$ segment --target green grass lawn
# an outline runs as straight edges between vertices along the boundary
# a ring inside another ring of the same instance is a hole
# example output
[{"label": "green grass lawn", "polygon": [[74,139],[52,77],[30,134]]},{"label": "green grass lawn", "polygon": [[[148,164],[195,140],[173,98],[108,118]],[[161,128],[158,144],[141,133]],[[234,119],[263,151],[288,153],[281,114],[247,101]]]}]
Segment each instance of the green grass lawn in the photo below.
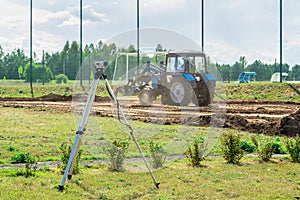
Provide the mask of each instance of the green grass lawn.
[{"label": "green grass lawn", "polygon": [[244,158],[242,165],[233,165],[225,164],[223,158],[216,158],[202,162],[204,167],[196,168],[190,167],[185,160],[178,161],[160,170],[154,172],[157,180],[161,181],[160,189],[156,189],[148,173],[111,172],[104,165],[86,166],[79,175],[74,175],[72,179],[66,182],[65,188],[63,192],[59,192],[58,189],[62,176],[57,170],[48,170],[36,172],[35,176],[27,178],[20,176],[16,177],[13,170],[1,170],[0,175],[0,198],[3,199],[150,199],[257,199],[296,199],[293,197],[299,197],[300,191],[300,177],[299,164],[295,164],[282,160],[274,160],[270,163],[260,163],[254,158]]},{"label": "green grass lawn", "polygon": [[[22,152],[29,153],[41,161],[52,160],[60,160],[60,145],[65,142],[71,145],[73,142],[77,128],[77,124],[80,116],[75,116],[71,113],[55,112],[50,110],[38,109],[2,108],[0,108],[1,115],[0,122],[0,162],[4,163],[8,163],[12,155]],[[222,133],[223,129],[217,129],[198,127],[185,127],[177,125],[161,125],[144,123],[139,121],[130,121],[137,139],[146,155],[149,153],[149,145],[151,141],[165,145],[169,145],[170,154],[182,154],[196,135],[205,134],[214,131],[217,137],[211,141],[217,142],[218,136]],[[101,147],[109,141],[117,140],[129,142],[128,157],[135,157],[139,155],[129,133],[128,128],[124,125],[120,124],[118,120],[111,118],[99,117],[91,116],[88,123],[86,133],[83,138],[83,155],[84,159],[89,159],[89,157],[100,158],[104,157],[103,149]]]},{"label": "green grass lawn", "polygon": [[[80,87],[76,87],[75,85],[80,83],[77,81],[78,82],[71,80],[67,82],[69,83],[63,84],[58,84],[54,82],[44,84],[43,86],[41,83],[33,83],[33,89],[34,97],[40,97],[45,95],[54,94],[63,95],[68,96],[74,94],[72,93],[82,92],[82,88]],[[7,80],[5,82],[0,80],[0,97],[11,97],[30,98],[32,97],[31,93],[31,89],[29,83],[26,83],[22,81]],[[102,81],[99,85],[99,89],[97,91],[97,95],[106,96],[108,96],[103,82]],[[89,83],[88,81],[84,81],[84,86],[87,90],[88,93]]]},{"label": "green grass lawn", "polygon": [[[260,162],[257,157],[244,157],[241,161],[241,165],[228,165],[222,157],[210,158],[202,162],[203,167],[197,168],[191,167],[186,159],[171,162],[162,169],[154,171],[157,180],[162,182],[159,190],[155,188],[148,173],[143,172],[133,173],[129,170],[122,172],[113,172],[109,170],[107,165],[91,165],[81,166],[81,173],[73,176],[72,180],[67,180],[64,192],[57,192],[62,176],[61,171],[55,168],[49,169],[46,165],[43,170],[34,172],[34,176],[26,177],[16,175],[25,170],[23,166],[18,169],[0,169],[0,199],[159,199],[164,200],[173,199],[293,199],[300,196],[300,171],[299,164],[290,162],[287,158],[273,158],[271,162],[265,163]],[[62,143],[72,144],[75,137],[78,115],[75,119],[71,113],[55,112],[45,109],[0,108],[0,163],[9,163],[12,156],[22,152],[29,153],[39,161],[54,160],[60,160],[60,147]],[[249,138],[250,133],[233,130],[205,128],[201,127],[191,127],[186,130],[179,126],[163,126],[131,121],[144,154],[149,155],[149,142],[153,141],[165,144],[174,142],[175,147],[182,146],[177,151],[182,153],[185,146],[179,142],[183,137],[189,141],[196,135],[214,132],[219,136],[224,132],[237,132],[245,138]],[[81,146],[84,160],[106,159],[100,146],[107,140],[127,140],[130,141],[127,157],[136,157],[138,153],[125,127],[112,118],[91,117],[84,141],[85,145]],[[300,102],[299,94],[300,84],[292,84],[293,88],[287,84],[269,83],[238,84],[232,83],[223,85],[226,92],[224,97],[231,99],[254,99],[291,101]],[[6,81],[6,83],[0,82],[0,97],[31,97],[29,84]],[[52,84],[42,85],[34,84],[35,97],[51,94],[69,95],[73,93],[74,81],[67,84]],[[213,148],[213,153],[220,153],[219,141],[217,136],[214,142],[218,144]],[[104,89],[101,85],[97,95],[105,96]],[[191,133],[188,137],[181,133]]]},{"label": "green grass lawn", "polygon": [[[17,174],[25,170],[23,166],[18,169],[0,169],[0,199],[293,199],[300,196],[300,171],[299,164],[290,162],[286,157],[274,158],[268,163],[260,162],[257,157],[243,157],[240,165],[227,164],[222,157],[208,159],[202,162],[202,168],[191,167],[186,159],[174,160],[163,168],[158,170],[154,171],[157,180],[161,182],[160,189],[156,189],[149,174],[145,172],[132,173],[131,171],[117,172],[110,171],[107,165],[100,164],[94,165],[81,165],[81,172],[66,182],[65,189],[62,193],[57,190],[62,178],[61,170],[54,168],[50,169],[45,165],[42,170],[34,172],[34,176],[26,178]],[[48,110],[40,110],[16,108],[0,108],[0,158],[2,163],[9,163],[10,157],[19,152],[27,152],[39,160],[59,160],[60,155],[59,146],[65,142],[72,144],[74,139],[77,126],[71,113],[56,112]],[[137,132],[137,138],[146,155],[150,139],[161,143],[176,140],[185,135],[178,135],[179,126],[170,126],[151,125],[140,122],[136,122],[132,125]],[[114,118],[108,118],[92,117],[88,124],[96,123],[95,128],[99,127],[99,135],[91,136],[95,129],[90,125],[87,131],[86,138],[99,140],[108,139],[130,139],[124,128],[118,124]],[[86,159],[96,156],[102,157],[101,153],[97,154],[85,145],[82,148]],[[208,128],[192,128],[188,130],[195,134],[204,134]],[[129,150],[129,158],[137,155],[135,146],[131,142]],[[213,152],[220,152],[218,142]],[[240,132],[245,139],[250,133]],[[93,142],[89,145],[98,145],[101,143]],[[222,130],[232,132],[238,132],[234,130]],[[218,128],[210,131],[220,131]]]},{"label": "green grass lawn", "polygon": [[300,102],[300,84],[298,83],[290,83],[292,84],[284,83],[280,83],[260,82],[255,82],[248,84],[246,83],[242,84],[236,83],[232,83],[228,84],[228,83],[223,84],[224,89],[226,94],[226,98],[231,99],[243,99],[245,100],[250,99],[269,100],[292,101]]}]

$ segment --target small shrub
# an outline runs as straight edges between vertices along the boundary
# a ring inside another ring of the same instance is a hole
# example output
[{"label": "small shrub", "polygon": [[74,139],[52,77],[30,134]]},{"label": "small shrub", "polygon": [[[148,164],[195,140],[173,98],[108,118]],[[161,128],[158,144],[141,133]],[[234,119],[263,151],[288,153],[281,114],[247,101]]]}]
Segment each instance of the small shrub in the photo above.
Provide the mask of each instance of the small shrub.
[{"label": "small shrub", "polygon": [[30,176],[35,176],[34,170],[35,171],[36,171],[36,167],[38,166],[34,166],[35,162],[36,161],[31,160],[31,161],[25,163],[25,171],[24,175],[26,178]]},{"label": "small shrub", "polygon": [[299,163],[300,163],[300,135],[298,135],[293,139],[287,138],[285,141],[286,148],[289,154],[292,161],[292,162]]},{"label": "small shrub", "polygon": [[35,158],[33,157],[28,153],[21,152],[23,153],[18,153],[13,155],[10,159],[10,163],[14,164],[15,163],[33,163],[35,162]]},{"label": "small shrub", "polygon": [[[67,145],[66,143],[62,143],[60,147],[61,153],[61,160],[63,164],[64,165],[59,166],[60,170],[61,168],[61,173],[64,173],[64,171],[68,163],[69,158],[71,153],[72,147],[71,145]],[[73,167],[73,171],[72,174],[76,174],[79,173],[80,165],[80,161],[82,153],[82,151],[83,150],[79,149],[77,155],[76,160]]]},{"label": "small shrub", "polygon": [[275,137],[273,140],[272,145],[274,155],[275,154],[285,154],[286,152],[286,150],[284,146],[284,142],[282,141],[280,137]]},{"label": "small shrub", "polygon": [[129,143],[126,141],[122,141],[120,142],[115,140],[113,143],[107,143],[103,148],[104,151],[107,155],[110,161],[110,169],[113,171],[123,171],[123,167],[122,166],[126,157],[127,150],[129,146]]},{"label": "small shrub", "polygon": [[17,172],[16,176],[25,176],[26,178],[30,176],[35,176],[34,171],[37,169],[33,167],[33,165],[36,161],[37,160],[28,153],[18,153],[20,154],[15,154],[10,158],[10,162],[13,163],[25,163],[25,171],[22,170]]},{"label": "small shrub", "polygon": [[260,159],[263,161],[268,162],[271,158],[274,153],[273,152],[273,148],[272,146],[273,142],[265,137],[259,137],[257,140],[257,137],[253,136],[251,137],[252,141],[256,147],[256,150]]},{"label": "small shrub", "polygon": [[255,150],[255,145],[250,141],[246,139],[244,139],[240,141],[240,146],[242,150],[248,153],[253,153]]},{"label": "small shrub", "polygon": [[167,152],[163,149],[162,145],[158,144],[159,143],[154,144],[153,141],[151,141],[149,147],[150,145],[151,161],[152,167],[156,169],[162,167],[165,161]]},{"label": "small shrub", "polygon": [[67,83],[68,81],[68,77],[64,74],[60,74],[55,76],[56,83]]},{"label": "small shrub", "polygon": [[240,139],[240,135],[231,133],[224,133],[221,138],[221,148],[223,155],[224,159],[228,162],[226,163],[235,164],[241,163],[240,162],[240,160],[243,156],[243,151],[241,147]]},{"label": "small shrub", "polygon": [[12,146],[8,146],[6,149],[11,152],[15,151],[19,151],[18,150],[16,147]]},{"label": "small shrub", "polygon": [[286,152],[286,151],[283,147],[282,143],[280,142],[273,141],[272,144],[273,153],[276,154],[285,154]]},{"label": "small shrub", "polygon": [[198,137],[200,138],[195,139],[192,144],[185,153],[185,155],[189,161],[190,163],[193,167],[197,167],[201,166],[201,162],[205,160],[205,158],[209,155],[206,155],[207,148],[207,144],[202,137]]}]

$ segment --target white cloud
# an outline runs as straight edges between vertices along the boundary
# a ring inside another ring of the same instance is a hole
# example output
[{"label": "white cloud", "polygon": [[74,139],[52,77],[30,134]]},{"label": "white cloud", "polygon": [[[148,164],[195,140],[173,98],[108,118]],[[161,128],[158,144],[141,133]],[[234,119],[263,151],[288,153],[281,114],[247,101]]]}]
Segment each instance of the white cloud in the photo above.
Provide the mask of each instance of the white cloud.
[{"label": "white cloud", "polygon": [[206,45],[206,52],[210,57],[212,62],[225,63],[231,63],[235,61],[239,58],[241,52],[240,52],[238,48],[232,45],[218,41],[208,41]]},{"label": "white cloud", "polygon": [[40,9],[35,9],[33,16],[35,25],[36,24],[43,24],[47,23],[52,20],[59,19],[67,18],[71,16],[69,12],[65,11],[50,12],[50,11]]},{"label": "white cloud", "polygon": [[146,0],[142,1],[139,2],[141,2],[141,6],[140,7],[143,15],[149,15],[154,16],[158,14],[161,15],[167,15],[171,13],[176,13],[179,15],[182,10],[186,9],[190,1],[186,0]]},{"label": "white cloud", "polygon": [[[61,50],[65,42],[62,37],[57,37],[57,35],[54,35],[50,33],[43,31],[36,31],[35,35],[34,36],[33,47],[33,51],[36,52],[37,56],[41,59],[42,55],[42,50],[44,50],[49,53],[58,52],[56,51]],[[26,48],[26,51],[29,52],[29,48]]]},{"label": "white cloud", "polygon": [[[85,25],[103,23],[108,23],[109,21],[109,19],[106,14],[98,12],[96,12],[94,8],[93,8],[89,5],[84,5],[82,9],[83,17],[82,15],[83,24]],[[80,18],[79,13],[79,6],[75,6],[77,7],[69,7],[67,13],[69,14],[65,17],[67,18],[59,25],[59,27],[70,26],[79,25]]]},{"label": "white cloud", "polygon": [[[272,62],[275,58],[279,59],[279,2],[272,0],[228,0],[224,1],[218,0],[205,1],[205,49],[216,62],[223,63],[233,63],[241,56],[246,56],[248,62],[259,58],[264,62]],[[54,0],[47,1],[34,1],[33,19],[34,31],[34,51],[41,52],[41,48],[47,51],[61,50],[65,40],[79,40],[79,2]],[[140,28],[158,27],[162,29],[173,30],[191,38],[195,41],[199,41],[201,36],[200,7],[200,1],[196,0],[142,0],[140,4]],[[136,27],[136,0],[127,0],[99,1],[85,0],[83,4],[83,40],[89,42],[95,42],[102,38],[108,38],[121,32],[131,30]],[[28,49],[29,27],[29,2],[14,0],[1,0],[0,5],[1,16],[0,21],[0,44],[4,50],[12,50],[16,48]],[[299,13],[300,1],[296,0],[284,1],[283,35],[284,39],[284,60],[292,65],[300,62],[300,17]]]},{"label": "white cloud", "polygon": [[65,20],[60,24],[59,23],[58,27],[70,26],[77,25],[79,24],[79,19],[77,17],[71,16],[69,18]]}]

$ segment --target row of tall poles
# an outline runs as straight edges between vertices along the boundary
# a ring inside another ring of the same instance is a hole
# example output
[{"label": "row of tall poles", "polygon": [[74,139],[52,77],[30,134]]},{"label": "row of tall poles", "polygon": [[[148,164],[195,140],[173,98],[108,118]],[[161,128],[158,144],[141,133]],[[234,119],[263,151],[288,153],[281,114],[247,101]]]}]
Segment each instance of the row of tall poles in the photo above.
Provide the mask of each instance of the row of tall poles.
[{"label": "row of tall poles", "polygon": [[[30,85],[32,97],[34,96],[33,92],[32,81],[32,0],[30,0]],[[139,0],[137,0],[137,20],[136,18],[137,26],[137,64],[139,67],[140,59],[140,34],[139,36],[140,30],[140,4]],[[82,66],[81,68],[83,58],[82,47],[82,0],[80,0],[80,70],[80,83],[82,86]],[[280,0],[280,51],[280,82],[282,82],[282,0]],[[201,33],[202,47],[201,49],[203,53],[204,51],[204,0],[201,0],[201,29]]]},{"label": "row of tall poles", "polygon": [[282,0],[280,0],[280,83],[282,83],[282,36],[283,38],[282,33]]},{"label": "row of tall poles", "polygon": [[32,0],[30,0],[30,76],[29,74],[30,80],[30,84],[31,94],[33,98],[34,96],[32,82]]},{"label": "row of tall poles", "polygon": [[[32,84],[33,80],[32,73],[33,68],[32,66],[33,62],[32,53],[32,40],[33,42],[32,34],[33,30],[32,32],[33,26],[32,27],[33,17],[32,18],[33,11],[33,5],[32,0],[30,0],[30,43],[29,41],[30,45],[30,73],[29,77],[30,81],[30,88],[32,97],[34,97],[33,87]],[[80,84],[82,87],[82,65],[83,59],[82,42],[82,0],[80,0]],[[43,69],[44,67],[44,49],[43,51]],[[44,82],[43,83],[44,85]]]}]

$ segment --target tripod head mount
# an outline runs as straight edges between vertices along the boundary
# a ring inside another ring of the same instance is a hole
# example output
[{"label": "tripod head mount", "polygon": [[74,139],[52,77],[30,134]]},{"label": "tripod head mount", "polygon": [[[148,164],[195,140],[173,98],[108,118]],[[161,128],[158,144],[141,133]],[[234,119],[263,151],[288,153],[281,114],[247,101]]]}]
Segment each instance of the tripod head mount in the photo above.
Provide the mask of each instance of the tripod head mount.
[{"label": "tripod head mount", "polygon": [[105,76],[104,73],[105,66],[106,67],[108,66],[108,62],[106,61],[96,61],[94,62],[95,74],[95,79],[100,78],[103,76]]}]

